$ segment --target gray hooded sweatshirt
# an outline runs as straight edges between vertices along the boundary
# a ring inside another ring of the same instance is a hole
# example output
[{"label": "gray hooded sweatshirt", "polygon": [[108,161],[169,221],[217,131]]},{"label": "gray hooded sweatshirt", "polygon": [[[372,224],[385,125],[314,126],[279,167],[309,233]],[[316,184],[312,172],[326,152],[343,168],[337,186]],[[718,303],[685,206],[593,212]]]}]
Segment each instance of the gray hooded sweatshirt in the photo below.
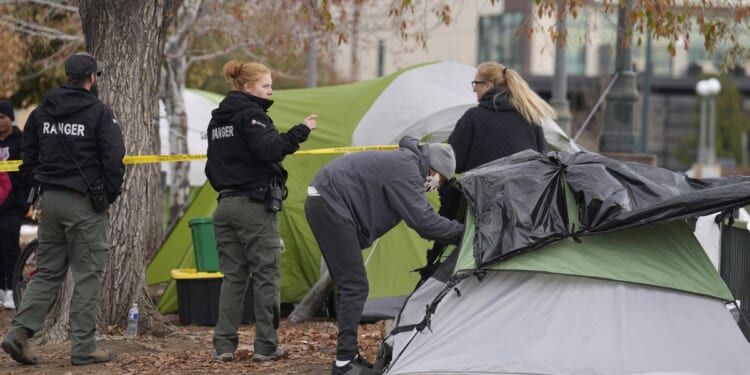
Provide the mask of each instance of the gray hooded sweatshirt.
[{"label": "gray hooded sweatshirt", "polygon": [[423,238],[455,244],[459,244],[464,228],[462,224],[440,216],[433,208],[426,197],[424,183],[429,171],[428,148],[420,148],[416,139],[404,136],[399,143],[399,149],[392,151],[366,151],[344,155],[332,161],[322,168],[313,180],[312,185],[337,214],[354,224],[358,231],[360,247],[364,249],[403,220]]}]

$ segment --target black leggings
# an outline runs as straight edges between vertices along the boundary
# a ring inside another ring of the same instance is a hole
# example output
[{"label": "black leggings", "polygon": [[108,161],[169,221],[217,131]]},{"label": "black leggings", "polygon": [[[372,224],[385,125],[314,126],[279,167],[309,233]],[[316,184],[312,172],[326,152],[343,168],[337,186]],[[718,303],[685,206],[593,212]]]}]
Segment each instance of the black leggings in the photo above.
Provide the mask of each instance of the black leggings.
[{"label": "black leggings", "polygon": [[341,361],[352,360],[358,352],[358,326],[369,291],[369,285],[356,230],[354,224],[346,220],[339,215],[320,197],[308,197],[304,207],[307,220],[315,236],[327,265],[334,284],[337,289],[337,313],[338,333],[336,359]]},{"label": "black leggings", "polygon": [[20,217],[14,213],[11,215],[4,215],[0,214],[0,289],[8,290],[12,290],[14,281],[13,276],[15,265],[20,253],[19,241],[20,235],[20,229],[22,222]]}]

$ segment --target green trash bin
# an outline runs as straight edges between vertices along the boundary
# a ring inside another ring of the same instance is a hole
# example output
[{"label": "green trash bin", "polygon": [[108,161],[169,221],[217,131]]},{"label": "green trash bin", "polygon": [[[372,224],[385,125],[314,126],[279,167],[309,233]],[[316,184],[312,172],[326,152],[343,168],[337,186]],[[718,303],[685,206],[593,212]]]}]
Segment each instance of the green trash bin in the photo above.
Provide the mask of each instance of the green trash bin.
[{"label": "green trash bin", "polygon": [[191,229],[196,267],[198,272],[215,272],[219,271],[219,267],[217,245],[215,238],[213,226],[213,221],[211,217],[205,218],[197,218],[190,220],[189,225]]}]

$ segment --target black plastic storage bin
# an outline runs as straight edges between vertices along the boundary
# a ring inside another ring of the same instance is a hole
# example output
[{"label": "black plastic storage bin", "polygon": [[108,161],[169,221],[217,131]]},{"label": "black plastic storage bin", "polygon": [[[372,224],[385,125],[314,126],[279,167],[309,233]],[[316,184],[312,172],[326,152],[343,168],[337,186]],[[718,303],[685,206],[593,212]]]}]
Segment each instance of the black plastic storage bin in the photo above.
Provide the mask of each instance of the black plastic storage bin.
[{"label": "black plastic storage bin", "polygon": [[[171,272],[172,277],[176,282],[180,325],[203,325],[214,326],[218,318],[218,308],[221,284],[224,276],[219,272],[198,272],[194,269],[176,269]],[[254,321],[252,286],[252,281],[248,287],[244,305],[244,309],[241,321],[243,325]]]},{"label": "black plastic storage bin", "polygon": [[[750,232],[747,227],[747,223],[743,221],[735,220],[731,226],[725,220],[721,233],[721,244],[720,273],[735,298],[740,301],[740,309],[744,317],[750,318]],[[750,341],[750,326],[747,319],[740,318],[739,325],[742,332],[748,341]]]}]

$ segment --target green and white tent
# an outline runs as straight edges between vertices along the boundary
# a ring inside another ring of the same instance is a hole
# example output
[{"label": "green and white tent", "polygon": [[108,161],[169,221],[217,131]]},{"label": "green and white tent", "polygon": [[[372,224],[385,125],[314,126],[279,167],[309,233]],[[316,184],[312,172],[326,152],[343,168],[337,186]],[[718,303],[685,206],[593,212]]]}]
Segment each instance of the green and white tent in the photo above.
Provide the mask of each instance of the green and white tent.
[{"label": "green and white tent", "polygon": [[430,277],[408,298],[384,344],[382,360],[389,365],[388,374],[750,374],[750,346],[724,304],[735,299],[683,219],[745,205],[750,199],[750,177],[696,180],[672,172],[635,163],[620,163],[591,153],[539,153],[527,151],[487,164],[465,174],[459,181],[469,207],[463,241]]},{"label": "green and white tent", "polygon": [[[301,151],[344,146],[393,145],[404,135],[435,141],[445,140],[460,116],[469,108],[477,104],[470,85],[475,73],[474,67],[453,62],[439,62],[415,66],[378,79],[337,86],[275,91],[273,98],[275,102],[268,112],[281,132],[298,123],[309,113],[319,114],[318,128],[302,146]],[[281,302],[299,302],[320,276],[320,252],[304,216],[306,189],[319,168],[340,154],[318,155],[289,155],[283,163],[289,173],[289,195],[281,215],[281,234],[285,247],[282,257]],[[418,274],[411,271],[425,265],[425,250],[432,246],[402,223],[376,242],[375,247],[364,251],[371,290],[364,316],[373,318],[394,316],[419,279]],[[189,221],[195,218],[211,216],[216,205],[216,193],[206,182],[199,190],[193,203],[169,235],[147,269],[147,284],[170,283],[158,303],[161,312],[169,313],[177,310],[176,287],[169,277],[172,269],[195,267]],[[188,125],[197,136],[208,124],[204,116],[217,106],[188,105]],[[543,124],[548,140],[562,149],[576,149],[554,122]],[[197,111],[203,114],[202,123],[191,122],[191,113]],[[190,145],[190,153],[205,153],[205,147]],[[217,104],[221,97],[208,95],[209,100]],[[437,205],[437,193],[430,193],[430,199]],[[205,103],[205,98],[199,98],[192,103]],[[193,164],[191,176],[197,173]],[[201,143],[200,136],[193,139]]]}]

